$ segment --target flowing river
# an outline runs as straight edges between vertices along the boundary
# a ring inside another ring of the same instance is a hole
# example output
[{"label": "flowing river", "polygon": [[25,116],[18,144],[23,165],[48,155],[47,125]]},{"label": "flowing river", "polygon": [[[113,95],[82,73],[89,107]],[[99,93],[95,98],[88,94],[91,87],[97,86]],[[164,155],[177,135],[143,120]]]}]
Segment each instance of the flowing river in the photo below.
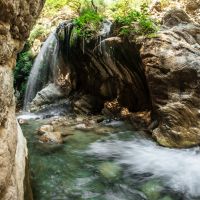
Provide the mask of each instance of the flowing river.
[{"label": "flowing river", "polygon": [[161,147],[151,140],[147,135],[133,131],[131,126],[127,123],[120,121],[104,121],[100,123],[94,128],[90,130],[77,130],[76,126],[80,123],[69,117],[67,125],[61,131],[73,133],[65,138],[65,144],[46,144],[38,141],[37,130],[41,125],[49,123],[49,119],[28,120],[27,124],[22,125],[23,131],[28,141],[28,145],[30,157],[30,164],[34,197],[35,200],[118,200],[195,200],[200,199],[200,159],[199,148],[177,150]]}]

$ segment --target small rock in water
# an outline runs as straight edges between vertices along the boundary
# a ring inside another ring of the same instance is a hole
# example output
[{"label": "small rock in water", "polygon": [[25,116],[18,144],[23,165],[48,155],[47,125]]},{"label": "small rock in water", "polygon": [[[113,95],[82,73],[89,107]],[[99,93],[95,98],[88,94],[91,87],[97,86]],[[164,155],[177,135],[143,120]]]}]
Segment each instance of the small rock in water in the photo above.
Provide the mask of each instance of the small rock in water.
[{"label": "small rock in water", "polygon": [[117,164],[110,162],[105,162],[103,163],[99,166],[99,170],[102,176],[108,179],[115,179],[119,177],[121,169]]},{"label": "small rock in water", "polygon": [[63,141],[62,136],[60,132],[46,132],[46,133],[41,136],[40,135],[39,141],[46,143],[54,143],[59,144],[63,143]]},{"label": "small rock in water", "polygon": [[44,134],[48,132],[53,132],[54,130],[53,131],[53,126],[51,125],[43,125],[39,128],[38,133],[40,135]]},{"label": "small rock in water", "polygon": [[86,125],[84,124],[79,124],[74,127],[77,129],[85,129],[86,127]]},{"label": "small rock in water", "polygon": [[24,124],[28,124],[28,121],[24,119],[20,119],[19,117],[18,122],[20,125]]},{"label": "small rock in water", "polygon": [[148,199],[153,200],[159,200],[160,196],[160,192],[161,192],[163,188],[161,187],[160,183],[154,180],[150,181],[149,181],[143,185],[141,190],[142,190],[147,197]]},{"label": "small rock in water", "polygon": [[88,126],[85,124],[79,124],[75,126],[75,129],[85,131],[89,131],[93,129],[93,127]]}]

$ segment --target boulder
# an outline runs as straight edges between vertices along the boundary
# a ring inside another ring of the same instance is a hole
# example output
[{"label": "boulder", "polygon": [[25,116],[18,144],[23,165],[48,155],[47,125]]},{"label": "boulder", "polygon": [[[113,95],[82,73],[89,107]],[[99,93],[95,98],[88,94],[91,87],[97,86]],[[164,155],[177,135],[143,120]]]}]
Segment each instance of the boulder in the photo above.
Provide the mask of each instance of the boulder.
[{"label": "boulder", "polygon": [[54,130],[53,126],[51,125],[43,125],[39,128],[38,133],[40,135],[45,134],[47,132],[53,132]]},{"label": "boulder", "polygon": [[48,104],[52,104],[53,103],[57,100],[63,99],[62,98],[66,95],[61,91],[60,87],[55,85],[56,84],[51,83],[43,89],[37,93],[36,97],[34,98],[30,105],[30,110],[33,111],[38,111],[42,105]]},{"label": "boulder", "polygon": [[157,128],[153,130],[153,136],[161,145],[171,147],[188,147],[200,144],[200,100],[200,38],[200,25],[193,23],[183,11],[178,11],[177,14],[174,10],[165,15],[163,22],[167,27],[158,33],[157,37],[145,40],[140,51],[144,66],[145,66],[145,72],[148,85],[152,102],[153,115],[152,113],[153,120],[157,118],[159,122]]},{"label": "boulder", "polygon": [[59,144],[63,143],[62,134],[59,132],[48,132],[44,133],[41,137],[40,135],[39,140],[40,141],[44,143],[50,143]]},{"label": "boulder", "polygon": [[153,200],[159,200],[161,195],[161,193],[163,189],[159,182],[153,180],[146,182],[142,187],[142,189],[141,189],[147,197],[148,199]]}]

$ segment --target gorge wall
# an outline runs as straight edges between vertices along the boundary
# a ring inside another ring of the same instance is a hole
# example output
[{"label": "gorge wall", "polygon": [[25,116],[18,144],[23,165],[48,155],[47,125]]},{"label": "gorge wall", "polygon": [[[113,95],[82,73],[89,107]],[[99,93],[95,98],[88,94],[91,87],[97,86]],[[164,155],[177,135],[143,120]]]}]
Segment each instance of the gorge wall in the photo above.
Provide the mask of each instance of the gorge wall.
[{"label": "gorge wall", "polygon": [[[30,31],[44,4],[44,0],[17,0],[13,1],[9,0],[1,0],[0,3],[0,70],[0,119],[0,188],[0,199],[3,200],[20,200],[24,199],[24,189],[25,173],[27,154],[26,140],[24,138],[20,128],[17,124],[15,117],[15,104],[13,86],[13,79],[12,70],[15,65],[17,53],[23,48],[24,42],[28,37]],[[29,198],[31,200],[31,193]]]}]

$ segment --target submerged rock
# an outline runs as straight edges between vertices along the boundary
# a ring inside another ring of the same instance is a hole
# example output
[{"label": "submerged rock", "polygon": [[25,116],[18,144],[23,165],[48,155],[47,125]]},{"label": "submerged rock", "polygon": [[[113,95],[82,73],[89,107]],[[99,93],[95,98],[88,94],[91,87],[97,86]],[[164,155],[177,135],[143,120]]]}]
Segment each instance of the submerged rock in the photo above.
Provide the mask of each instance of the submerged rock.
[{"label": "submerged rock", "polygon": [[165,196],[165,197],[158,199],[161,200],[174,200],[169,196]]},{"label": "submerged rock", "polygon": [[102,163],[99,167],[99,170],[101,174],[101,175],[109,180],[111,180],[119,178],[119,177],[121,170],[120,166],[117,165],[117,164],[110,162],[106,162]]},{"label": "submerged rock", "polygon": [[46,154],[51,154],[62,150],[63,149],[63,145],[62,144],[54,143],[43,143],[39,142],[39,144],[38,142],[36,146],[37,150],[38,150],[43,153]]},{"label": "submerged rock", "polygon": [[148,199],[153,200],[159,200],[159,199],[161,195],[162,187],[161,187],[159,182],[155,181],[150,181],[148,182],[143,185],[141,190],[142,190],[147,197]]}]

